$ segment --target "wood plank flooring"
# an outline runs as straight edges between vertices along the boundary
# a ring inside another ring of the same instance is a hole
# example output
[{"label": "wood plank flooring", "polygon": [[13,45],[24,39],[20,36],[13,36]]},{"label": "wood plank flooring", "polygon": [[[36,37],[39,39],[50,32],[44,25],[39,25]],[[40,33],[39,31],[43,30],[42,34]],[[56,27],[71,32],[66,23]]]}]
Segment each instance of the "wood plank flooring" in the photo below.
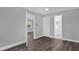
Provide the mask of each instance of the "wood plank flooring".
[{"label": "wood plank flooring", "polygon": [[37,39],[33,39],[33,33],[32,32],[27,34],[29,35],[28,39],[28,50],[31,51],[79,51],[79,43],[72,42],[68,41],[66,41],[59,39],[55,39],[47,37],[41,37]]},{"label": "wood plank flooring", "polygon": [[23,44],[16,46],[15,47],[4,50],[5,51],[28,51],[28,49],[25,42],[24,44],[23,42]]},{"label": "wood plank flooring", "polygon": [[34,33],[30,32],[28,34],[28,40],[27,45],[26,47],[26,43],[20,45],[6,50],[4,51],[79,51],[79,43],[72,42],[68,41],[61,40],[59,39],[55,39],[47,37],[41,37],[37,39],[33,39],[33,34]]}]

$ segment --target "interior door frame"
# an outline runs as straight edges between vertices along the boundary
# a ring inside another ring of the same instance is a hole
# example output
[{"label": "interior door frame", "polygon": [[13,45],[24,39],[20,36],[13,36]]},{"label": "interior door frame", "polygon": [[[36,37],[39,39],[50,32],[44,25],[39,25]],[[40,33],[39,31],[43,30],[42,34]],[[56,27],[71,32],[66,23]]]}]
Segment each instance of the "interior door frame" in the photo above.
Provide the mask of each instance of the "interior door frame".
[{"label": "interior door frame", "polygon": [[28,46],[28,35],[27,28],[28,16],[28,12],[26,10],[26,13],[25,18],[26,16],[25,22],[25,26],[26,24],[25,29],[25,36],[26,42],[26,46]]},{"label": "interior door frame", "polygon": [[35,40],[35,14],[33,17],[33,37]]}]

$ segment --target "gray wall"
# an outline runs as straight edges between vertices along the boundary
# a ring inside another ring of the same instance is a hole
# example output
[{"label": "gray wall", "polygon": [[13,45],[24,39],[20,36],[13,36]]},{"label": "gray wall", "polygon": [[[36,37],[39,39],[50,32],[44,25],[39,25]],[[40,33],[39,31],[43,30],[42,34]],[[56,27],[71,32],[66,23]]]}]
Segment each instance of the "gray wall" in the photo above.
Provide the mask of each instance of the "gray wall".
[{"label": "gray wall", "polygon": [[35,18],[35,37],[43,36],[42,35],[42,16],[40,15],[36,15]]},{"label": "gray wall", "polygon": [[54,36],[54,16],[51,15],[50,18],[50,36]]},{"label": "gray wall", "polygon": [[73,11],[67,12],[63,14],[63,36],[64,38],[68,38],[76,41],[79,41],[79,10],[75,10]]},{"label": "gray wall", "polygon": [[63,18],[61,19],[63,19],[62,24],[63,22],[62,27],[63,37],[67,39],[70,39],[75,41],[79,41],[79,9],[72,9],[74,10],[65,11],[54,13],[49,16],[53,16],[51,18],[51,28],[52,26],[51,31],[51,35],[53,35],[54,31],[53,32],[54,27],[53,29],[54,25],[53,27],[54,16],[61,15],[62,15]]},{"label": "gray wall", "polygon": [[10,45],[21,42],[21,41],[25,41],[26,40],[25,37],[25,19],[26,21],[25,17],[26,19],[25,15],[26,11],[22,8],[18,8],[14,7],[14,8],[11,7],[7,8],[9,7],[4,8],[6,7],[2,8],[0,6],[0,47],[4,47]]}]

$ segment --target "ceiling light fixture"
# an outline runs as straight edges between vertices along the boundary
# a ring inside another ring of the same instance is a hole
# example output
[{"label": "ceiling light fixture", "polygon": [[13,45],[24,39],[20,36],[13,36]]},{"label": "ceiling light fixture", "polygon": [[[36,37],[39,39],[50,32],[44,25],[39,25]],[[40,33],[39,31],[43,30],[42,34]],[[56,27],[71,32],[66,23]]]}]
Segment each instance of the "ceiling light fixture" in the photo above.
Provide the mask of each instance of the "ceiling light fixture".
[{"label": "ceiling light fixture", "polygon": [[48,11],[50,9],[46,8],[45,7],[45,11]]}]

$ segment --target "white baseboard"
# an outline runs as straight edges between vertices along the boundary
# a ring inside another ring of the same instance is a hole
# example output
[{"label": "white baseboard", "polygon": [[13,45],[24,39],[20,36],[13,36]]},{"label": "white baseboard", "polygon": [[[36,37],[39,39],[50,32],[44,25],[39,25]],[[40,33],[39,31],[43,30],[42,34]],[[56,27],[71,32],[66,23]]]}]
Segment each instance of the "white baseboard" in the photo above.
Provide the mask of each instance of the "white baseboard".
[{"label": "white baseboard", "polygon": [[65,39],[62,40],[69,41],[79,43],[79,40],[74,40],[65,38]]},{"label": "white baseboard", "polygon": [[[61,38],[53,36],[45,36],[51,38],[53,38],[62,40],[69,41],[79,43],[79,39],[78,41],[70,39],[65,38]],[[37,39],[46,35],[42,35],[42,36],[35,37],[34,39]]]},{"label": "white baseboard", "polygon": [[51,36],[45,36],[48,37],[58,39],[68,41],[79,43],[79,39],[78,41],[66,38],[62,38]]},{"label": "white baseboard", "polygon": [[22,42],[15,43],[11,45],[3,46],[5,47],[0,47],[0,51],[2,51],[13,47],[24,43],[26,42],[26,40],[24,41],[20,41]]},{"label": "white baseboard", "polygon": [[43,35],[43,36],[51,38],[55,38],[53,36],[49,36]]},{"label": "white baseboard", "polygon": [[50,36],[42,35],[40,36],[34,37],[34,39],[37,39],[44,36],[47,37],[54,38],[56,37]]},{"label": "white baseboard", "polygon": [[37,39],[43,36],[41,35],[42,36],[38,36],[33,39]]}]

